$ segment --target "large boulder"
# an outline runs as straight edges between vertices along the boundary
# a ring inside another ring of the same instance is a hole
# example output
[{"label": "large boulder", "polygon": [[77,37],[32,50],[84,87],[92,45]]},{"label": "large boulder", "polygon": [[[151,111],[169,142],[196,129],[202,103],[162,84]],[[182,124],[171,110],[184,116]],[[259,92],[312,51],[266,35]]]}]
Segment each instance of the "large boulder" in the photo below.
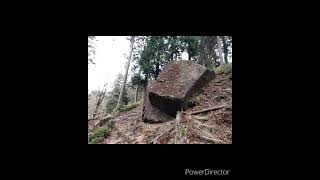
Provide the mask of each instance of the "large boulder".
[{"label": "large boulder", "polygon": [[213,79],[215,76],[214,72],[209,70],[205,67],[201,65],[194,63],[191,61],[170,61],[161,72],[158,77],[150,86],[147,90],[145,99],[144,104],[144,115],[143,117],[145,121],[158,121],[163,122],[164,116],[170,115],[170,117],[175,117],[177,111],[181,109],[184,105],[187,99],[190,98],[195,91],[201,88]]},{"label": "large boulder", "polygon": [[159,75],[155,82],[151,84],[149,91],[149,99],[151,104],[165,112],[175,116],[177,110],[181,110],[181,107],[188,98],[197,90],[203,87],[206,83],[211,81],[215,76],[214,72],[209,70],[205,67],[199,64],[197,64],[191,61],[170,61]]}]

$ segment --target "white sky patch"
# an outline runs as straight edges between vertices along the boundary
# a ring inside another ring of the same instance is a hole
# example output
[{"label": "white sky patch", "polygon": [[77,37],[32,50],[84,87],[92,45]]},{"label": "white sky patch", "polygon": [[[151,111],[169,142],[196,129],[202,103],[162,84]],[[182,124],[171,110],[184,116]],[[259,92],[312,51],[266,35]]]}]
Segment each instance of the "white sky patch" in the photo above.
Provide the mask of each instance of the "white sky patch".
[{"label": "white sky patch", "polygon": [[187,60],[188,58],[188,53],[186,52],[184,52],[180,55],[182,56],[182,60]]},{"label": "white sky patch", "polygon": [[126,60],[124,53],[128,55],[130,48],[130,41],[126,39],[128,36],[96,36],[97,40],[95,49],[96,53],[94,61],[97,64],[93,65],[89,65],[88,76],[88,87],[89,91],[97,89],[103,86],[103,84],[107,82],[107,91],[110,91],[114,80],[119,72],[123,74]]}]

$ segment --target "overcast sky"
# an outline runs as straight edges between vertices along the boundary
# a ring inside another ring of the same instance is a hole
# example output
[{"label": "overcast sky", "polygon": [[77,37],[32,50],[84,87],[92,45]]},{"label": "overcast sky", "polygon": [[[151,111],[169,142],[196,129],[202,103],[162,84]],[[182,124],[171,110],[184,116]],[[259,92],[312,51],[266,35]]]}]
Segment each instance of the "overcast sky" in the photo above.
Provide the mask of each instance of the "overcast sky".
[{"label": "overcast sky", "polygon": [[114,80],[116,76],[119,72],[124,73],[124,67],[126,60],[123,54],[125,53],[129,55],[130,41],[126,40],[127,36],[96,36],[97,40],[95,49],[96,53],[94,61],[97,64],[93,65],[89,65],[88,76],[88,87],[89,91],[94,90],[92,89],[97,89],[102,86],[106,81],[108,84],[107,89],[110,90],[110,89]]},{"label": "overcast sky", "polygon": [[[103,86],[106,81],[108,83],[107,87],[107,91],[111,91],[112,84],[115,79],[117,74],[120,72],[124,75],[124,71],[126,60],[124,53],[127,55],[129,54],[130,46],[130,41],[126,39],[129,36],[96,36],[97,41],[95,49],[96,53],[94,61],[97,64],[93,65],[89,65],[88,76],[88,87],[89,91],[96,89]],[[184,59],[188,58],[186,52],[182,56],[183,60]]]},{"label": "overcast sky", "polygon": [[[126,38],[129,36],[96,36],[97,41],[95,49],[96,53],[94,61],[97,64],[93,65],[89,65],[88,74],[88,86],[89,92],[94,89],[98,89],[103,86],[103,84],[107,82],[107,91],[110,91],[114,80],[115,80],[117,74],[120,73],[124,74],[124,71],[126,59],[124,54],[128,55],[130,48],[130,41]],[[182,60],[188,59],[187,53],[182,53]],[[132,63],[129,67],[131,68]]]}]

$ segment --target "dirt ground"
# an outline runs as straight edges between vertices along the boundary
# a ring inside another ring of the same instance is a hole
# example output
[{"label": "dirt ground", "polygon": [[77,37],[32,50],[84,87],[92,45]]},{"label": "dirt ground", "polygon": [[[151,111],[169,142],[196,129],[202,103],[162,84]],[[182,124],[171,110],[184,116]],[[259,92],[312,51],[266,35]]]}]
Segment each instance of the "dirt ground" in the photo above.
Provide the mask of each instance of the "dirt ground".
[{"label": "dirt ground", "polygon": [[[187,109],[182,113],[182,117],[179,124],[174,121],[164,123],[154,124],[144,123],[141,118],[142,115],[141,106],[138,107],[127,112],[122,112],[114,120],[114,126],[111,133],[102,143],[103,144],[172,144],[232,144],[232,80],[228,77],[224,75],[217,75],[217,77],[205,86],[199,94],[194,98],[195,100],[194,106]],[[222,106],[222,105],[226,106],[220,109],[191,115],[188,113],[212,107]]]}]

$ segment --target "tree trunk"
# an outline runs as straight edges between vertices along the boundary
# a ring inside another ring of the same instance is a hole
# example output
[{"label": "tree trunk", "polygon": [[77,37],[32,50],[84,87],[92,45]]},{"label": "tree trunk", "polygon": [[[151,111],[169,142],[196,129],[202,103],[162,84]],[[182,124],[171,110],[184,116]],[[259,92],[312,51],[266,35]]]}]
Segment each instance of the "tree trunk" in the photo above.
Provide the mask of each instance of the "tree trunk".
[{"label": "tree trunk", "polygon": [[158,76],[160,71],[159,67],[159,63],[156,63],[156,67],[155,76],[155,80]]},{"label": "tree trunk", "polygon": [[145,100],[144,99],[146,91],[146,89],[148,85],[148,73],[146,73],[145,76],[145,83],[142,88],[142,99],[143,97],[142,101],[143,99],[143,105]]},{"label": "tree trunk", "polygon": [[136,86],[135,97],[135,104],[137,102],[139,89],[141,87],[138,85]]},{"label": "tree trunk", "polygon": [[95,114],[97,114],[98,109],[99,105],[96,105],[96,107],[94,113]]},{"label": "tree trunk", "polygon": [[144,100],[146,91],[146,86],[142,86],[142,107],[144,107],[145,99]]},{"label": "tree trunk", "polygon": [[97,114],[99,107],[101,104],[104,98],[105,97],[107,84],[104,84],[103,88],[97,92],[96,99],[96,107],[94,113]]},{"label": "tree trunk", "polygon": [[134,36],[132,36],[131,39],[130,51],[128,59],[126,66],[126,68],[124,78],[123,84],[122,84],[120,93],[118,101],[116,108],[117,109],[122,105],[123,97],[125,89],[125,87],[127,79],[128,72],[130,65],[133,49],[134,40]]},{"label": "tree trunk", "polygon": [[142,89],[142,97],[144,97],[146,90],[146,86],[143,86]]},{"label": "tree trunk", "polygon": [[[135,102],[137,102],[139,89],[140,89],[140,84],[138,84],[136,88],[135,97]],[[139,70],[139,76],[141,73],[141,67]],[[141,76],[140,75],[140,77],[141,77]]]},{"label": "tree trunk", "polygon": [[221,66],[224,62],[223,63],[222,49],[220,36],[217,36],[218,49],[219,53],[220,62]]},{"label": "tree trunk", "polygon": [[[99,95],[98,99],[99,98],[97,101],[95,111],[93,111],[97,114],[99,108],[104,97],[105,96],[101,97]],[[100,100],[100,98],[101,98],[101,99]]]},{"label": "tree trunk", "polygon": [[228,49],[227,40],[227,36],[223,36],[223,43],[224,57],[225,64],[228,64]]}]

